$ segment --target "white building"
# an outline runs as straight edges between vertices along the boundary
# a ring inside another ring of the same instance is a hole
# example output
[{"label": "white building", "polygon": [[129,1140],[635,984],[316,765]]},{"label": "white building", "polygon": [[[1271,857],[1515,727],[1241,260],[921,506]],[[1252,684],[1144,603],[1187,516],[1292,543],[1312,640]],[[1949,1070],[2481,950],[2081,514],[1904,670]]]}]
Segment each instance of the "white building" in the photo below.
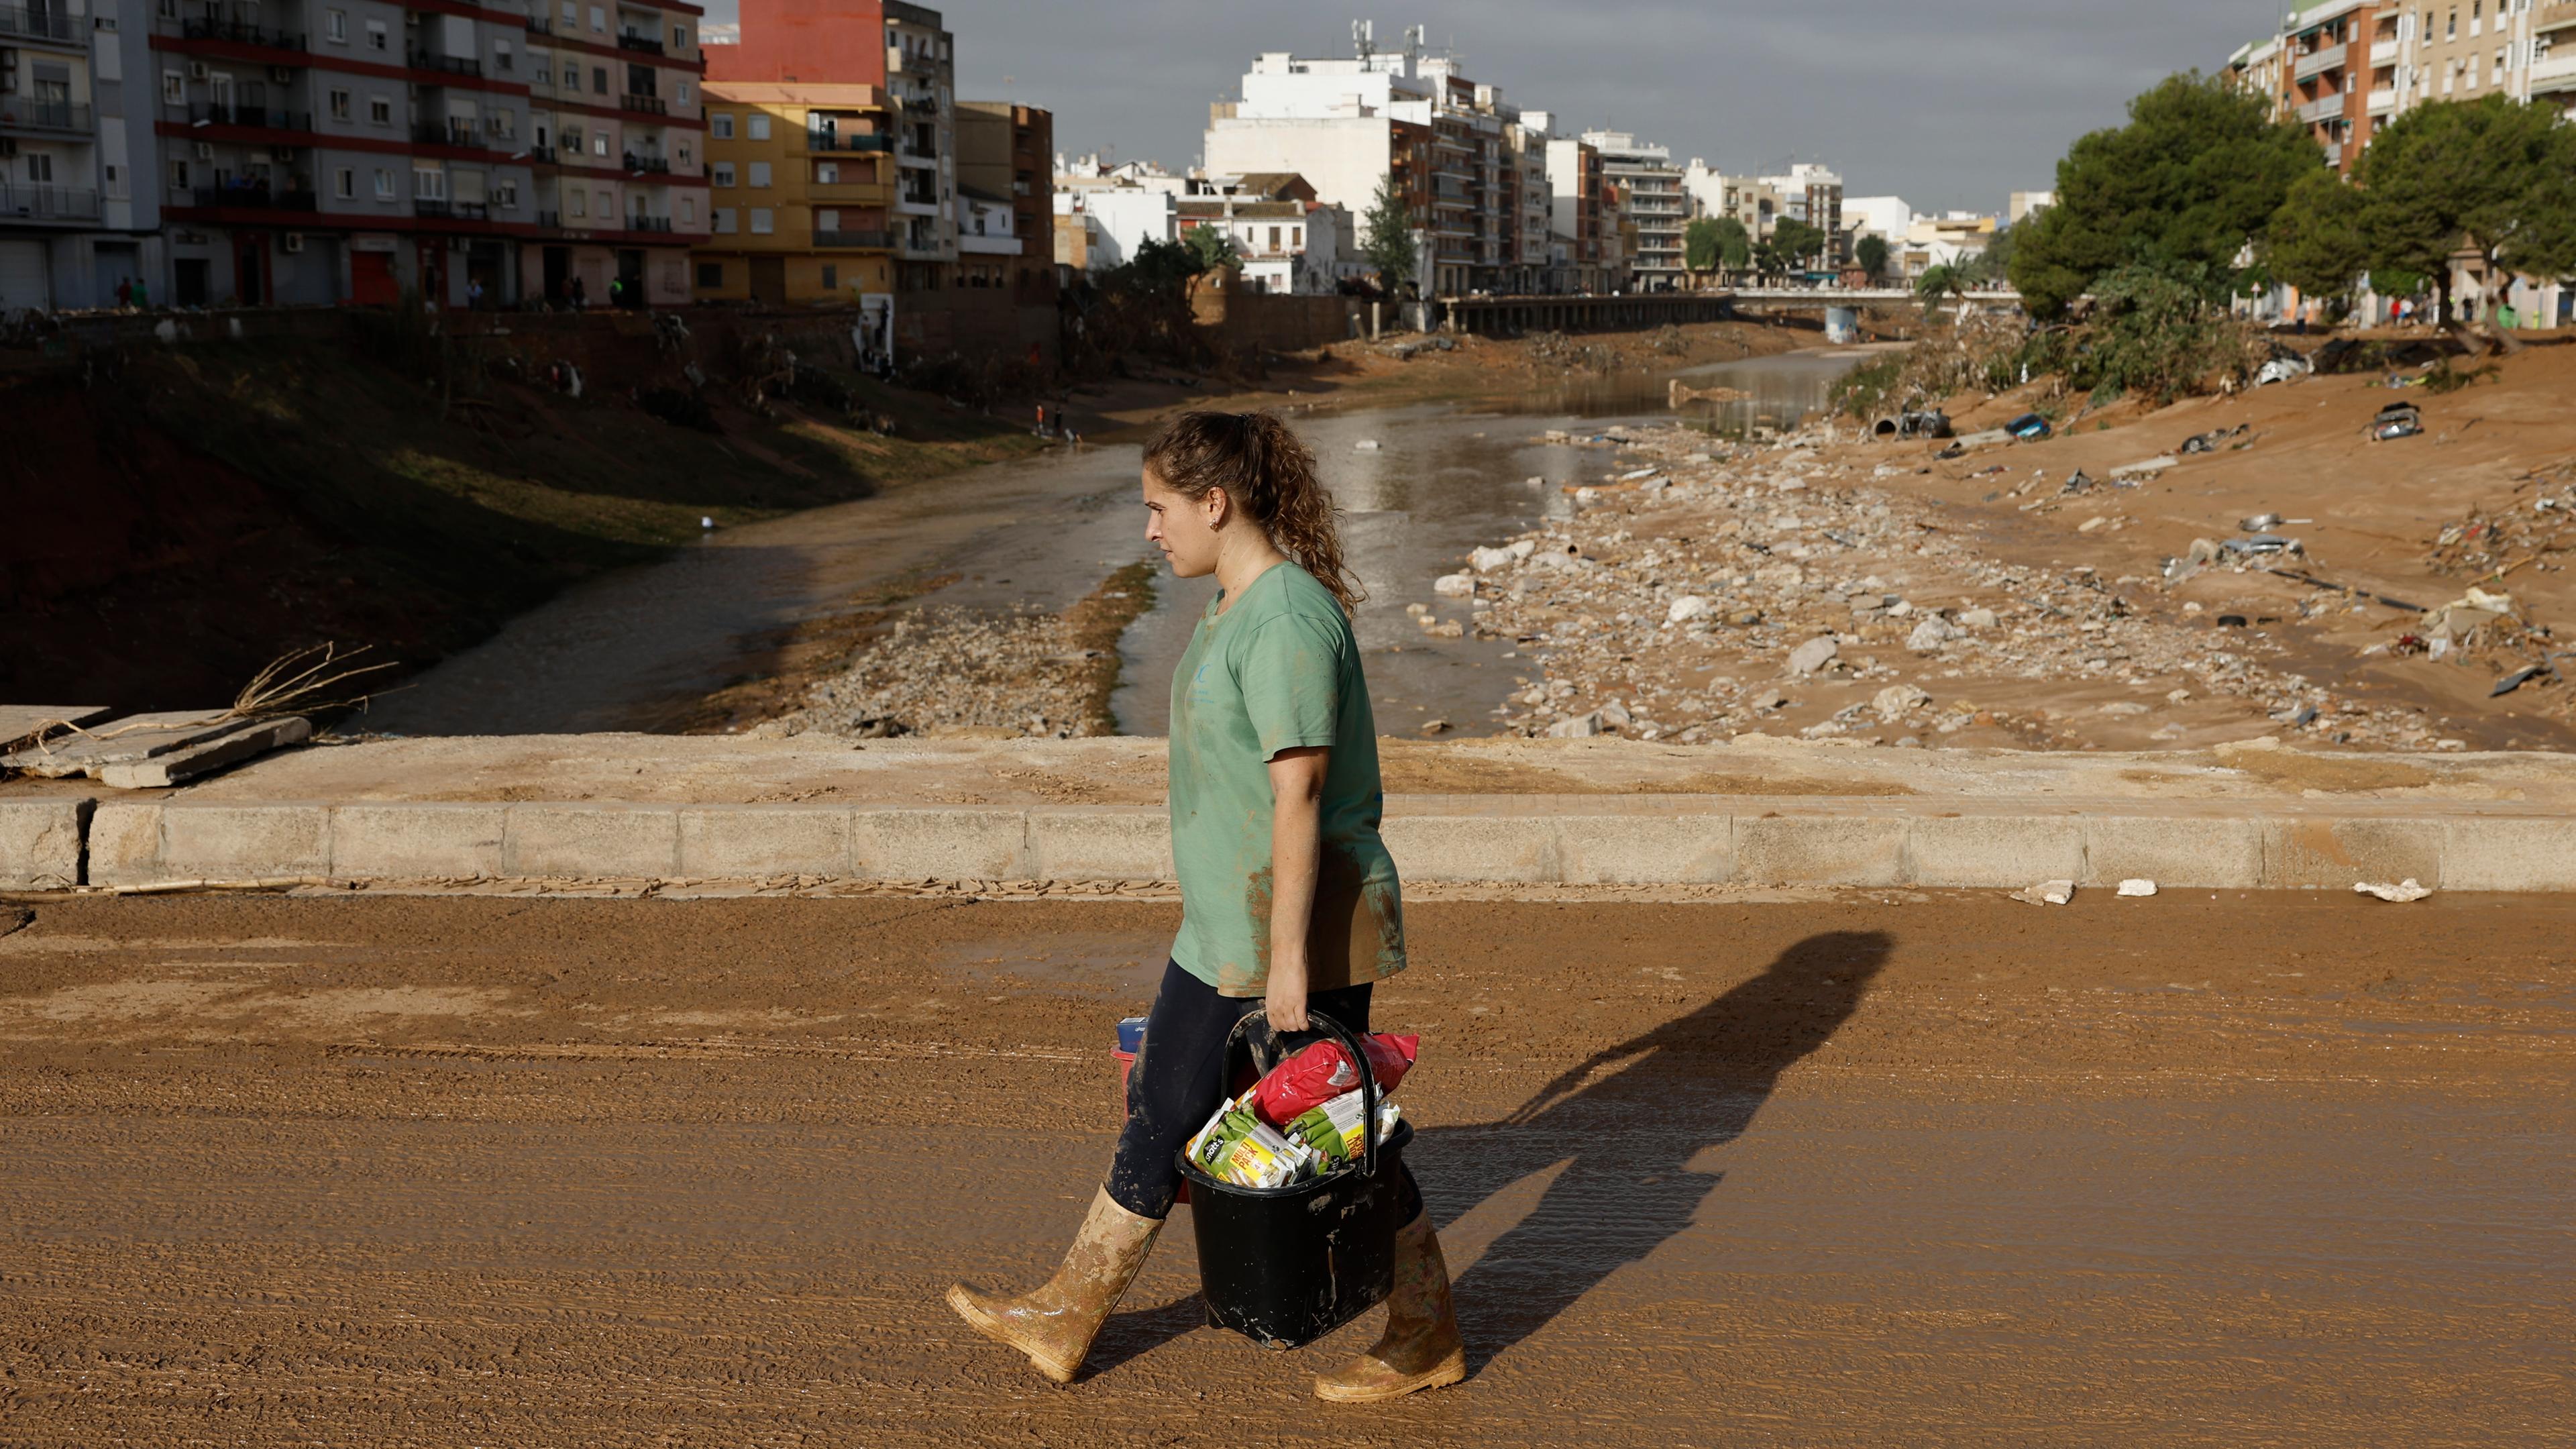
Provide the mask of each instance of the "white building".
[{"label": "white building", "polygon": [[1692,206],[1683,189],[1683,171],[1672,164],[1668,147],[1639,141],[1630,132],[1586,131],[1581,139],[1599,152],[1604,176],[1627,194],[1628,215],[1634,220],[1637,233],[1636,254],[1628,259],[1631,277],[1639,290],[1671,289],[1680,286],[1685,275],[1683,239]]},{"label": "white building", "polygon": [[1055,255],[1058,262],[1096,272],[1133,260],[1143,242],[1177,240],[1177,195],[1136,185],[1059,189],[1052,196],[1057,235]]},{"label": "white building", "polygon": [[1777,195],[1781,213],[1825,232],[1828,243],[1821,259],[1829,266],[1849,260],[1850,239],[1844,222],[1843,178],[1826,167],[1809,163],[1794,163],[1787,174],[1762,177],[1761,182]]},{"label": "white building", "polygon": [[1345,245],[1352,219],[1346,209],[1315,202],[1228,193],[1182,198],[1177,204],[1181,233],[1211,227],[1221,230],[1234,245],[1245,283],[1257,290],[1278,293],[1331,294],[1343,278],[1360,270],[1350,256],[1356,247]]}]

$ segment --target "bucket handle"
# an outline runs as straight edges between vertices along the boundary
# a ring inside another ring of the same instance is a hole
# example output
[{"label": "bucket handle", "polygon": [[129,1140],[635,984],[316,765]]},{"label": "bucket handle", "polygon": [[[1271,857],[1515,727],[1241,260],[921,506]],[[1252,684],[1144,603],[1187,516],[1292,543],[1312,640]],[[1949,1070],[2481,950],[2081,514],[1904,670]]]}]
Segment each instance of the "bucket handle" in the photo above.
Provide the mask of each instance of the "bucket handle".
[{"label": "bucket handle", "polygon": [[[1379,1096],[1369,1058],[1361,1041],[1331,1016],[1309,1008],[1310,1029],[1328,1032],[1345,1046],[1355,1066],[1362,1096],[1363,1175],[1374,1177],[1377,1163]],[[1264,1076],[1277,1065],[1282,1054],[1276,1051],[1280,1033],[1269,1030],[1266,1004],[1239,1017],[1226,1040],[1225,1059],[1230,1062],[1239,1041],[1249,1049],[1255,1065]],[[1258,1017],[1263,1023],[1271,1052],[1244,1041],[1245,1028]]]}]

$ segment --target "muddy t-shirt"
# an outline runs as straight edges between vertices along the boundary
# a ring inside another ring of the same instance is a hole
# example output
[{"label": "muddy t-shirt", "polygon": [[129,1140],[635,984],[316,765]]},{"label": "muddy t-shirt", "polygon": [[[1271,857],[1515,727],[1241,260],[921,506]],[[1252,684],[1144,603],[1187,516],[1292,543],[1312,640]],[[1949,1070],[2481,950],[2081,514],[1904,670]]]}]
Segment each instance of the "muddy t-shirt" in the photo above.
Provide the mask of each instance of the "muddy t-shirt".
[{"label": "muddy t-shirt", "polygon": [[1265,992],[1271,931],[1273,801],[1267,763],[1285,750],[1321,746],[1331,749],[1320,806],[1321,857],[1309,934],[1309,989],[1323,990],[1373,981],[1404,969],[1398,875],[1379,834],[1383,803],[1373,719],[1355,636],[1334,596],[1298,565],[1283,562],[1256,578],[1229,609],[1220,597],[1201,618],[1174,677],[1170,721],[1170,799],[1172,843],[1185,912],[1172,957],[1184,969],[1229,997],[1257,997]]}]

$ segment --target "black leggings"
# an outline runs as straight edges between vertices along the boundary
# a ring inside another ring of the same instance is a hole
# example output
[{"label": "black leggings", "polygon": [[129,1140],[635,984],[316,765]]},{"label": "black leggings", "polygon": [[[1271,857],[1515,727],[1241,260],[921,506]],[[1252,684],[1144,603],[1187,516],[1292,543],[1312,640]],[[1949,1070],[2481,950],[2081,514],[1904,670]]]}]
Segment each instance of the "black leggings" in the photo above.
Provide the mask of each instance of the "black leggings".
[{"label": "black leggings", "polygon": [[[1106,1185],[1109,1195],[1129,1212],[1158,1220],[1168,1216],[1181,1180],[1176,1158],[1184,1144],[1214,1113],[1225,1094],[1225,1042],[1238,1020],[1262,1006],[1261,998],[1229,998],[1170,962],[1150,1012],[1145,1038],[1129,1077],[1127,1115]],[[1357,1034],[1369,1031],[1370,984],[1309,993],[1309,1005]],[[1410,1223],[1423,1209],[1420,1191],[1407,1165],[1403,1170],[1402,1222]]]}]

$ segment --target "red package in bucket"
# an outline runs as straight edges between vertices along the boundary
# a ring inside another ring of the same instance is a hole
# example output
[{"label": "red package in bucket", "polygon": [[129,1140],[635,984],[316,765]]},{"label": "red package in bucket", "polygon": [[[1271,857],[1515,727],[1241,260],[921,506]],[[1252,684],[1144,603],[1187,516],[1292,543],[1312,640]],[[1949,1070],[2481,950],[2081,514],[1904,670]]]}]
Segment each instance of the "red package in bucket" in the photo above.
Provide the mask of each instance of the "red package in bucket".
[{"label": "red package in bucket", "polygon": [[[1301,1049],[1264,1076],[1257,1086],[1256,1115],[1271,1126],[1283,1126],[1306,1112],[1360,1085],[1346,1048],[1338,1041],[1323,1041]],[[1418,1056],[1419,1035],[1372,1034],[1362,1039],[1380,1093],[1393,1092]]]}]

